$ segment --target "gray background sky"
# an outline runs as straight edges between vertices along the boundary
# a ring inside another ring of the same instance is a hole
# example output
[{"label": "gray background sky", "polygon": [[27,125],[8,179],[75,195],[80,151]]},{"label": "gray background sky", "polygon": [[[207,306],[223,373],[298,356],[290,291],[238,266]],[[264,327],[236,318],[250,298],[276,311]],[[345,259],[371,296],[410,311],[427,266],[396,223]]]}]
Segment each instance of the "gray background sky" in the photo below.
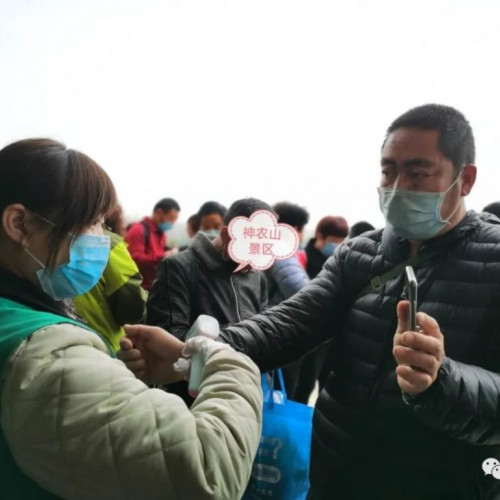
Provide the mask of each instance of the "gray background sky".
[{"label": "gray background sky", "polygon": [[70,1],[0,0],[0,146],[28,136],[50,136],[89,154],[105,168],[114,180],[126,214],[134,218],[148,213],[159,198],[172,195],[182,204],[184,219],[210,198],[229,204],[237,198],[253,195],[271,203],[286,199],[301,203],[311,211],[310,231],[320,217],[327,214],[344,215],[351,224],[363,218],[378,226],[384,222],[378,208],[379,150],[387,125],[398,115],[413,106],[429,102],[451,104],[464,112],[474,128],[477,144],[478,181],[467,206],[478,209],[500,197],[499,175],[500,105],[500,3],[491,0],[454,1],[352,0],[348,2],[317,0],[233,0],[121,1],[102,0]]}]

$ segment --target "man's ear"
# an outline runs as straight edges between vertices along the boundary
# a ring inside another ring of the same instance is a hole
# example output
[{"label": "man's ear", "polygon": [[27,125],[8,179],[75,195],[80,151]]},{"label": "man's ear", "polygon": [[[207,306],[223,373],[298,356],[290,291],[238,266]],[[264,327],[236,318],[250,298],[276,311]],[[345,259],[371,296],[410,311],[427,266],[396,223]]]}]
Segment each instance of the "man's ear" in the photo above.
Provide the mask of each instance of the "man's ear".
[{"label": "man's ear", "polygon": [[5,208],[2,214],[2,227],[7,236],[12,240],[24,246],[27,242],[29,238],[29,233],[28,229],[30,224],[29,223],[30,216],[26,208],[20,204],[12,204]]},{"label": "man's ear", "polygon": [[471,191],[474,185],[476,180],[477,170],[476,166],[472,164],[467,164],[463,170],[462,179],[461,196],[467,196]]}]

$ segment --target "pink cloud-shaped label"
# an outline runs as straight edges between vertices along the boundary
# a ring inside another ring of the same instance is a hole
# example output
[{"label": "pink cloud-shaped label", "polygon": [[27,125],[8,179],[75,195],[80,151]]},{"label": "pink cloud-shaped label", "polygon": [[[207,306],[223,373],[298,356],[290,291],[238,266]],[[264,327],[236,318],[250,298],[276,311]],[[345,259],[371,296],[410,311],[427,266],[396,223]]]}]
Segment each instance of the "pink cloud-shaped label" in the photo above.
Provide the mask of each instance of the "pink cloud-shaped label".
[{"label": "pink cloud-shaped label", "polygon": [[299,238],[297,233],[290,225],[278,223],[275,214],[265,210],[260,210],[253,213],[250,218],[242,217],[236,217],[229,223],[228,230],[231,239],[228,250],[231,259],[240,265],[233,272],[237,272],[248,265],[257,270],[265,270],[271,267],[275,261],[288,258],[296,254],[299,244]]}]

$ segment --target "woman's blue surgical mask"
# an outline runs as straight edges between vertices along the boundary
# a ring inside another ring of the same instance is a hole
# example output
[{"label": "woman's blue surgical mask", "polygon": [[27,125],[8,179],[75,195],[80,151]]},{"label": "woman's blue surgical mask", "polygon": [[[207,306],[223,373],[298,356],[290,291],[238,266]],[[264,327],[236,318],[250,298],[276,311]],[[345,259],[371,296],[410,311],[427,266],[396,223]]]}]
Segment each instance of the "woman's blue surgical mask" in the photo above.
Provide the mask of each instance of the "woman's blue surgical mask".
[{"label": "woman's blue surgical mask", "polygon": [[332,256],[338,244],[337,244],[333,242],[327,242],[321,250],[321,251],[325,257],[330,258],[328,257]]},{"label": "woman's blue surgical mask", "polygon": [[110,237],[103,235],[84,234],[74,237],[70,247],[70,261],[53,269],[49,269],[25,247],[25,251],[42,267],[36,273],[41,286],[44,292],[56,300],[76,297],[84,294],[93,288],[101,277],[108,262],[110,251]]},{"label": "woman's blue surgical mask", "polygon": [[420,241],[429,239],[437,235],[449,222],[461,205],[461,198],[452,214],[446,219],[442,219],[441,212],[445,196],[454,186],[460,177],[460,173],[449,188],[441,192],[426,192],[402,189],[396,187],[384,188],[378,187],[380,208],[388,224],[392,226],[398,235],[412,241]]},{"label": "woman's blue surgical mask", "polygon": [[159,230],[163,232],[170,231],[168,230],[172,229],[173,225],[172,223],[167,221],[159,224],[158,225]]}]

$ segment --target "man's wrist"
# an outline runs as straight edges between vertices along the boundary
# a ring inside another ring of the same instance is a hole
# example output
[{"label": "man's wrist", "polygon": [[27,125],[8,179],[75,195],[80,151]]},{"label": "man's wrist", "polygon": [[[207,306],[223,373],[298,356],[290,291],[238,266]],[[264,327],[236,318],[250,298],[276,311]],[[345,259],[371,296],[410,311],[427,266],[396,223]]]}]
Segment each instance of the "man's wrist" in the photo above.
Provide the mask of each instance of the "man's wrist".
[{"label": "man's wrist", "polygon": [[433,392],[435,392],[436,388],[439,384],[439,381],[442,376],[444,372],[444,366],[447,360],[446,356],[438,371],[436,378],[429,387],[425,390],[417,394],[412,394],[402,391],[402,398],[405,403],[410,406],[422,401],[426,398],[431,396]]}]

